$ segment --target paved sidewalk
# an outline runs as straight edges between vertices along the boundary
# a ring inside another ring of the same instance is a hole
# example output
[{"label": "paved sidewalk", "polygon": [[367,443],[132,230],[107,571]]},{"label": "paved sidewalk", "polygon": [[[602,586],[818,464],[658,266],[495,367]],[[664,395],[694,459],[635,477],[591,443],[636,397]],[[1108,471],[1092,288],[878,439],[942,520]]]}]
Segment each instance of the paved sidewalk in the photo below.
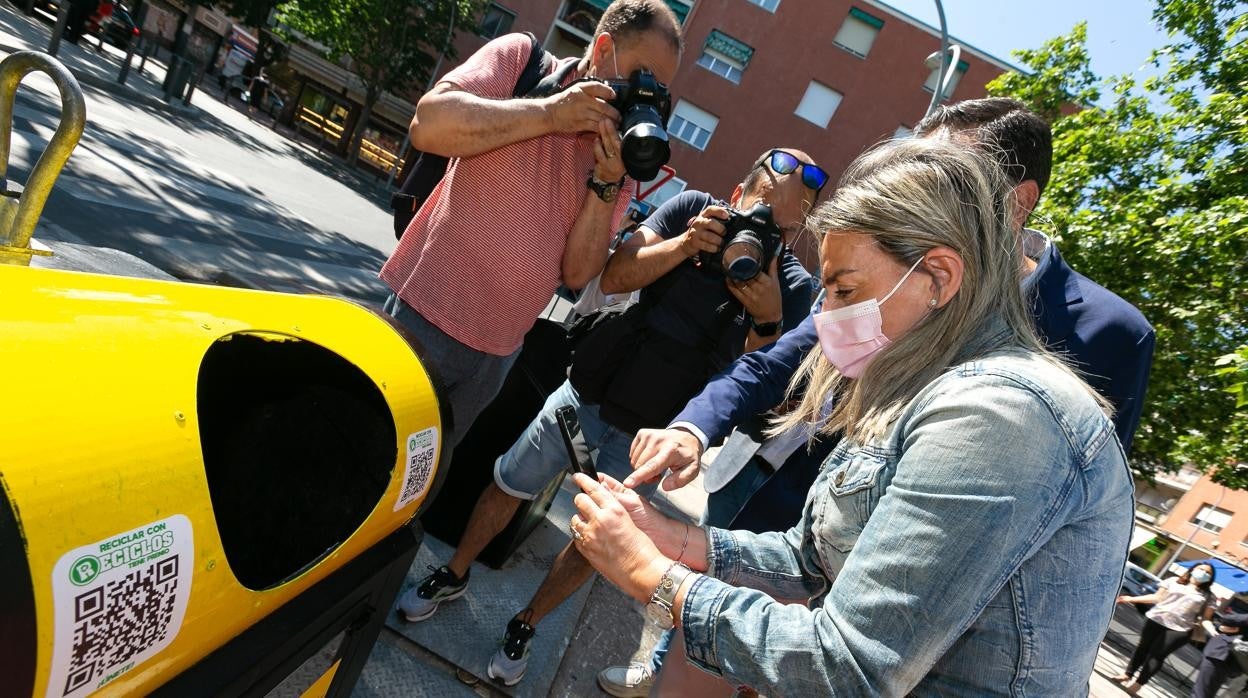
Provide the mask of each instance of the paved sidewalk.
[{"label": "paved sidewalk", "polygon": [[[141,56],[135,55],[125,85],[117,82],[125,56],[125,52],[106,42],[101,50],[95,37],[84,36],[77,45],[62,40],[56,58],[71,71],[86,91],[102,91],[130,102],[173,113],[187,115],[195,113],[195,108],[183,104],[181,100],[166,102],[161,87],[166,74],[166,63],[155,57],[148,57],[142,74],[137,71]],[[47,51],[53,26],[46,21],[47,15],[37,13],[33,18],[7,0],[0,0],[0,52],[11,53],[20,50]]]}]

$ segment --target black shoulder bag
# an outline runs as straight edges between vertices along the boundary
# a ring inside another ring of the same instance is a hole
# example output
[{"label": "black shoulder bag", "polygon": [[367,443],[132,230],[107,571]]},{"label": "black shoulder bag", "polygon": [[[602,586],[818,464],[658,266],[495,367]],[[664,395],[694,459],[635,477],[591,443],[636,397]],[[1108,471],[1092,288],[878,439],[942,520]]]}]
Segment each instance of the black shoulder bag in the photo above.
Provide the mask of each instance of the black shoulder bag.
[{"label": "black shoulder bag", "polygon": [[639,301],[633,304],[616,303],[574,320],[568,330],[569,342],[573,351],[569,380],[584,402],[600,403],[618,368],[641,344],[648,333],[646,318],[649,309],[657,303],[673,283],[668,273],[654,282],[647,293],[643,292]]}]

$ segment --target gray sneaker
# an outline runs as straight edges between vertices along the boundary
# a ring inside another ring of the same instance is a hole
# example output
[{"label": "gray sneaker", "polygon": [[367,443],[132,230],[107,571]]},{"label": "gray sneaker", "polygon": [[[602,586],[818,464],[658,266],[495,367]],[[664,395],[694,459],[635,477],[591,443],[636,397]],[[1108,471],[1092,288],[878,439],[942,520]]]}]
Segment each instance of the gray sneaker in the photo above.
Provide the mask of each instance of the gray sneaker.
[{"label": "gray sneaker", "polygon": [[528,643],[535,633],[535,628],[519,618],[513,618],[508,624],[502,646],[492,657],[487,670],[489,678],[500,681],[507,686],[514,686],[522,679],[527,669],[529,650]]},{"label": "gray sneaker", "polygon": [[428,566],[432,573],[423,579],[419,585],[411,589],[400,598],[398,605],[399,612],[407,620],[413,622],[422,621],[432,616],[442,602],[456,599],[465,594],[469,576],[467,571],[462,578],[457,577],[445,565],[438,568]]},{"label": "gray sneaker", "polygon": [[654,679],[648,665],[634,663],[626,666],[610,666],[600,672],[597,677],[598,683],[602,690],[611,695],[621,698],[644,698],[649,695]]}]

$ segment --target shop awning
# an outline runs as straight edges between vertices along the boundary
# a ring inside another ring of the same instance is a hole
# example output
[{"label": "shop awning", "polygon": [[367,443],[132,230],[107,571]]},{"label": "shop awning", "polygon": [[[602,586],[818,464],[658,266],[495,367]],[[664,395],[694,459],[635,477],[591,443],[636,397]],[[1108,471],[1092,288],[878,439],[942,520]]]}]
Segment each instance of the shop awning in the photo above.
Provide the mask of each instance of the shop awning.
[{"label": "shop awning", "polygon": [[1135,527],[1130,541],[1129,550],[1133,550],[1147,543],[1158,535],[1154,531],[1137,525]]}]

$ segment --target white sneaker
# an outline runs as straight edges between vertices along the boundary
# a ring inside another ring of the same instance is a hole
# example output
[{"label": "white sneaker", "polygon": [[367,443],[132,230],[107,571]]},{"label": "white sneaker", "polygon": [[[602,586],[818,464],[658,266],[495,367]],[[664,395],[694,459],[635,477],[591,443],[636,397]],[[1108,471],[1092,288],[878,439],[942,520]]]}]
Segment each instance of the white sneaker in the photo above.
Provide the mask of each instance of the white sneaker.
[{"label": "white sneaker", "polygon": [[608,694],[622,698],[644,698],[649,695],[651,687],[655,681],[648,665],[634,663],[627,666],[611,666],[599,672],[597,678],[599,686]]},{"label": "white sneaker", "polygon": [[423,579],[420,584],[401,596],[398,605],[398,609],[402,617],[411,622],[423,621],[433,615],[441,603],[457,599],[466,592],[469,574],[466,572],[462,578],[458,578],[445,566],[437,568],[429,566],[432,573]]},{"label": "white sneaker", "polygon": [[490,679],[500,681],[507,686],[515,686],[523,677],[527,669],[529,654],[528,643],[536,632],[531,625],[515,617],[508,624],[501,648],[493,656],[486,671]]}]

